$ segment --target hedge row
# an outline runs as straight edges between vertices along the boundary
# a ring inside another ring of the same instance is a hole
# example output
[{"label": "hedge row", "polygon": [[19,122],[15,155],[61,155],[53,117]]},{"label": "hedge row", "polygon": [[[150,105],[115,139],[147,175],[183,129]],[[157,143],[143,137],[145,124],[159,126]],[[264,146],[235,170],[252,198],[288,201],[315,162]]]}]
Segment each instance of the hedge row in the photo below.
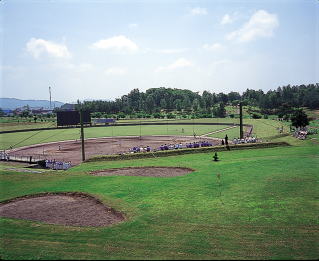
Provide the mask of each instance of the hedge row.
[{"label": "hedge row", "polygon": [[[87,162],[106,161],[118,160],[122,160],[139,159],[146,158],[171,156],[182,155],[186,154],[199,153],[211,152],[224,151],[228,150],[226,146],[214,146],[212,147],[204,147],[198,148],[182,149],[170,150],[153,152],[135,153],[115,155],[105,155],[93,157],[85,161]],[[255,149],[262,148],[270,148],[282,146],[291,146],[286,142],[267,142],[263,143],[253,143],[247,144],[229,145],[229,149],[232,150]]]}]

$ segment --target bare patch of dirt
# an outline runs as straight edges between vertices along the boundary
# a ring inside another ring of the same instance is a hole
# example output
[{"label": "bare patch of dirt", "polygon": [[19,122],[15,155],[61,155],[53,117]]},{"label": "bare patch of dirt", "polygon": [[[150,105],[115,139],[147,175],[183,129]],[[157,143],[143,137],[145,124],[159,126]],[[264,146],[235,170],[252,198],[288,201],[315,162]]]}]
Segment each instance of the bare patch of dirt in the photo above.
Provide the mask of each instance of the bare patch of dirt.
[{"label": "bare patch of dirt", "polygon": [[90,172],[90,174],[97,176],[134,176],[155,177],[168,177],[181,176],[185,175],[194,171],[194,170],[189,168],[173,167],[129,167],[125,168],[118,168],[110,169],[95,171]]},{"label": "bare patch of dirt", "polygon": [[71,226],[84,226],[95,227],[108,226],[122,221],[126,218],[119,212],[106,206],[99,200],[87,194],[71,192],[69,193],[45,193],[20,197],[0,203],[0,216],[3,217],[38,221],[50,224],[57,224]]}]

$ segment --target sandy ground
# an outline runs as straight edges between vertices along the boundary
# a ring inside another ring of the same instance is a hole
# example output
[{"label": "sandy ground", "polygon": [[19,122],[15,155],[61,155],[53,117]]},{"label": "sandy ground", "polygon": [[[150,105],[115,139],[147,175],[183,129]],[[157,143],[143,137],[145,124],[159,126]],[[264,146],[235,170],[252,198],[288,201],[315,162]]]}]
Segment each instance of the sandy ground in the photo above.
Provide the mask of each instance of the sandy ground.
[{"label": "sandy ground", "polygon": [[[152,150],[155,149],[164,144],[173,144],[180,143],[185,144],[191,142],[208,140],[215,145],[220,145],[220,140],[206,137],[202,138],[195,138],[191,136],[144,136],[142,137],[113,137],[90,139],[85,140],[85,151],[86,159],[99,155],[126,153],[130,151],[128,150],[135,146],[143,147],[150,146]],[[33,156],[34,159],[48,159],[60,161],[71,162],[72,165],[76,165],[82,162],[81,145],[80,140],[74,140],[72,141],[65,141],[34,145],[15,149],[8,151],[10,155],[21,156]]]},{"label": "sandy ground", "polygon": [[22,198],[18,198],[8,202],[0,204],[0,216],[4,217],[29,220],[38,221],[50,224],[58,224],[72,226],[89,226],[93,227],[108,226],[120,222],[124,220],[124,216],[120,213],[106,206],[94,198],[81,193],[67,193],[55,194],[45,193],[47,194],[29,196]]},{"label": "sandy ground", "polygon": [[189,168],[169,167],[129,167],[125,168],[118,168],[95,171],[92,171],[90,174],[97,176],[134,176],[155,177],[168,177],[181,176],[185,175],[194,171],[195,170],[193,170]]}]

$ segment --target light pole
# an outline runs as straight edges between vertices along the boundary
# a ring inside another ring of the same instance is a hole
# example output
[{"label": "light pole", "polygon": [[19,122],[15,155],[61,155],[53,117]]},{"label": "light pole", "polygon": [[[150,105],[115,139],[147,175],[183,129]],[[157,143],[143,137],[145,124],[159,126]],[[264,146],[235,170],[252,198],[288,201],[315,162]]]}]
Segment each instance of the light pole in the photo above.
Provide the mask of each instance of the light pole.
[{"label": "light pole", "polygon": [[50,112],[51,110],[51,87],[49,85],[49,89],[50,101]]},{"label": "light pole", "polygon": [[81,140],[82,156],[82,161],[85,161],[85,151],[84,136],[83,120],[83,118],[82,107],[80,110],[80,117],[81,133]]},{"label": "light pole", "polygon": [[240,139],[243,139],[243,117],[242,106],[242,102],[239,103],[240,117]]}]

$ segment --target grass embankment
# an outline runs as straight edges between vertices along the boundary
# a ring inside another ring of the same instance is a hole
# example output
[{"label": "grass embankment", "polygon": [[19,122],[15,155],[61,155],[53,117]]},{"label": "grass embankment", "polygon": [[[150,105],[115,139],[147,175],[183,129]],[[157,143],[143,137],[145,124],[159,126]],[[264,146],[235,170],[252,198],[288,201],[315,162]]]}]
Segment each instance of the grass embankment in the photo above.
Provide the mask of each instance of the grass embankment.
[{"label": "grass embankment", "polygon": [[[54,192],[77,191],[92,194],[111,206],[124,212],[129,220],[113,227],[99,228],[82,228],[43,224],[36,222],[8,219],[1,219],[1,258],[6,259],[236,259],[318,259],[318,210],[317,167],[319,163],[318,146],[305,141],[302,146],[251,150],[218,152],[220,162],[212,162],[213,153],[176,156],[128,161],[100,162],[82,164],[65,172],[54,172],[42,174],[29,174],[10,171],[2,171],[1,182],[3,188],[0,192],[0,199],[4,200],[19,196],[43,192]],[[87,175],[88,171],[128,166],[180,166],[192,168],[196,171],[185,176],[169,178],[135,177],[99,177]],[[220,174],[220,186],[216,176]]]}]

